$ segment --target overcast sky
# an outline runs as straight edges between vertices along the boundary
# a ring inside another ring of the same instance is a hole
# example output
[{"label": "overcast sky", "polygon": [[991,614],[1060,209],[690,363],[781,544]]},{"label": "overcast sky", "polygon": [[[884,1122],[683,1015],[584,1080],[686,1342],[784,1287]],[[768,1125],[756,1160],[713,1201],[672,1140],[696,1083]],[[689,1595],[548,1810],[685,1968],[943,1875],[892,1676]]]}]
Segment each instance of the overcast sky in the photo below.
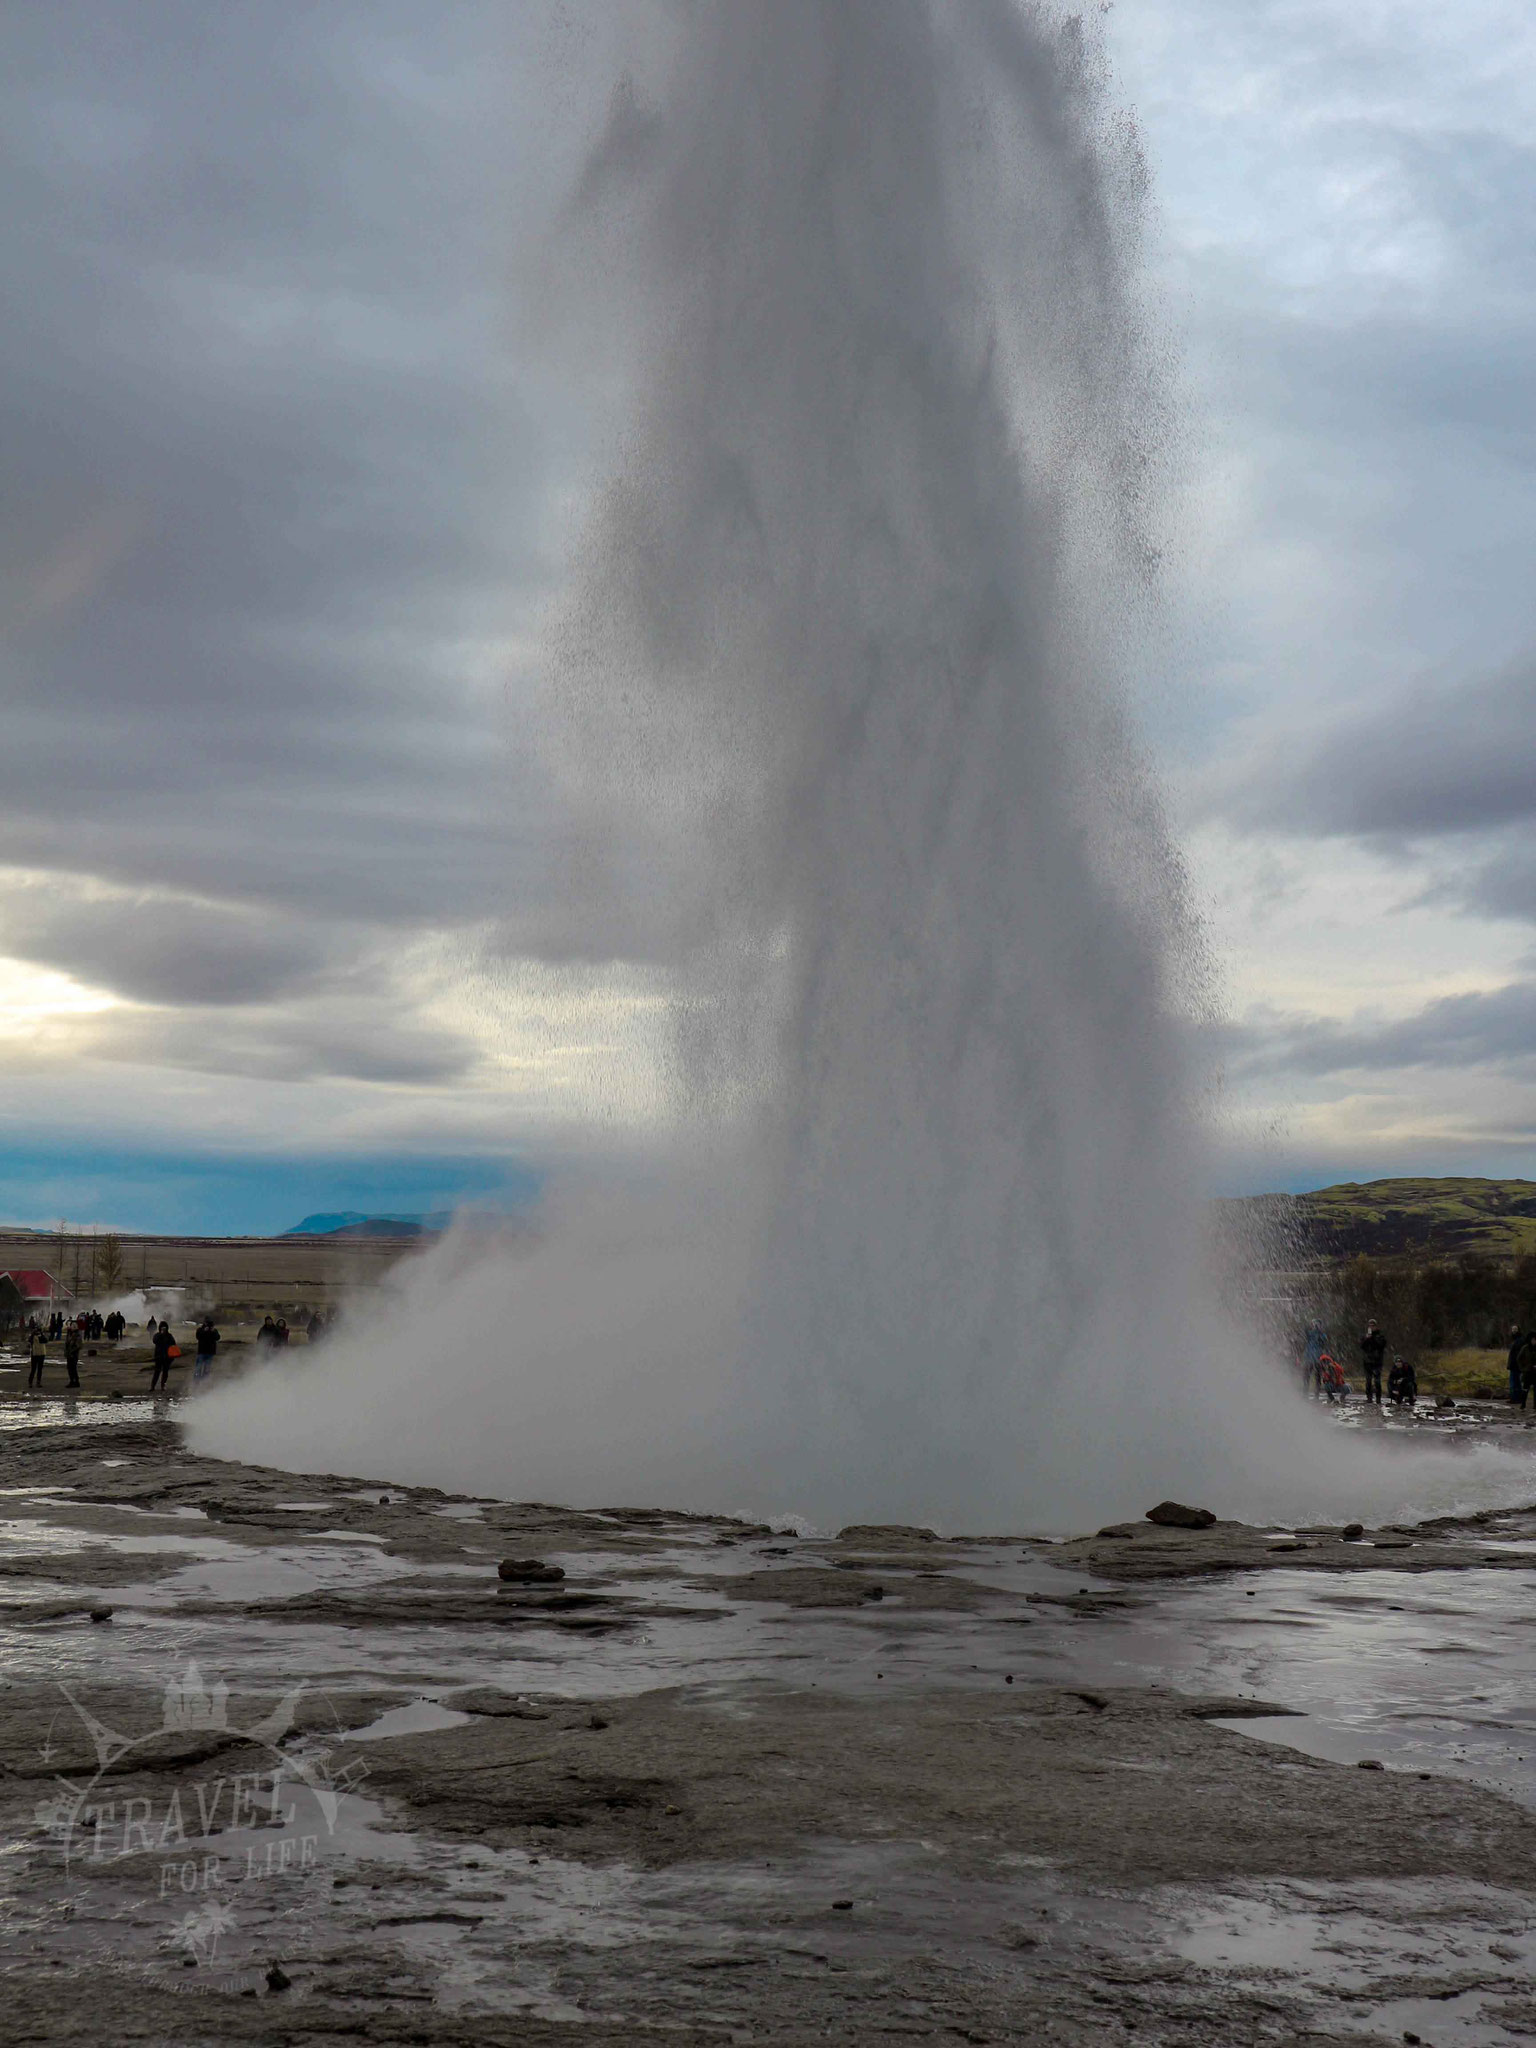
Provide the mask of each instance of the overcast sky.
[{"label": "overcast sky", "polygon": [[[559,885],[551,797],[524,742],[540,628],[597,438],[575,388],[554,386],[524,349],[527,246],[565,179],[582,109],[550,90],[574,16],[543,0],[139,0],[0,7],[3,496],[0,561],[6,725],[0,752],[0,1216],[173,1228],[280,1228],[313,1208],[426,1209],[521,1178],[617,1097],[636,1127],[653,1112],[642,1052],[656,991],[601,962],[510,971],[504,957]],[[1121,0],[1107,27],[1122,94],[1141,116],[1157,190],[1156,284],[1180,350],[1188,432],[1169,636],[1145,705],[1228,987],[1226,1188],[1260,1188],[1402,1172],[1536,1173],[1536,608],[1536,227],[1536,18],[1515,1]]]}]

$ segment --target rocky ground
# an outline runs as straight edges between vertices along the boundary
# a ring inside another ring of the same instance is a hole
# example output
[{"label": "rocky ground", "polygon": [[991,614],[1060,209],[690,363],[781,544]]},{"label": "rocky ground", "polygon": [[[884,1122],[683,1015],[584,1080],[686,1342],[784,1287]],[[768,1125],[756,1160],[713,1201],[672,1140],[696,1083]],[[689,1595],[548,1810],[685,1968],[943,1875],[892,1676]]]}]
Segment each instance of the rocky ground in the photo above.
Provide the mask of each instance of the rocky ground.
[{"label": "rocky ground", "polygon": [[[1301,1666],[1348,1600],[1399,1614],[1416,1587],[1451,1650],[1473,1604],[1493,1601],[1468,1659],[1510,1654],[1517,1697],[1536,1533],[1531,1515],[1391,1530],[1118,1527],[1056,1546],[865,1527],[823,1539],[652,1509],[588,1513],[214,1462],[183,1451],[175,1421],[133,1401],[86,1420],[37,1403],[0,1428],[0,1729],[8,2040],[505,2043],[1008,2041],[1070,2044],[1467,2043],[1536,2040],[1536,1841],[1528,1808],[1423,1743],[1341,1763],[1307,1751]],[[1259,1622],[1282,1651],[1261,1669],[1296,1698],[1257,1697],[1231,1641]],[[1170,1665],[1158,1643],[1177,1637],[1195,1652]]]}]

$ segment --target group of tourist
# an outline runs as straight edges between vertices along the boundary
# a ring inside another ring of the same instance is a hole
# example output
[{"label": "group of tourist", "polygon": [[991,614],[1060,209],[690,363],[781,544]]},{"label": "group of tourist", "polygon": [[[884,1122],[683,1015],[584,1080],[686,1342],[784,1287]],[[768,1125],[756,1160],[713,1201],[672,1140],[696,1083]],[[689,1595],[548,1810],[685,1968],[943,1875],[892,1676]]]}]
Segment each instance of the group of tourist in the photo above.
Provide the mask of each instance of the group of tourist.
[{"label": "group of tourist", "polygon": [[[1347,1403],[1350,1385],[1341,1365],[1333,1355],[1328,1332],[1315,1320],[1306,1331],[1301,1369],[1303,1390],[1315,1399],[1326,1399],[1330,1405]],[[1375,1319],[1370,1319],[1359,1343],[1365,1384],[1364,1401],[1379,1407],[1384,1405],[1383,1372],[1388,1340]],[[1385,1398],[1398,1408],[1413,1407],[1419,1393],[1414,1366],[1396,1353],[1385,1379]]]},{"label": "group of tourist", "polygon": [[[257,1333],[256,1342],[259,1348],[269,1351],[287,1347],[290,1342],[291,1333],[286,1318],[280,1316],[274,1319],[269,1313]],[[318,1307],[311,1314],[305,1326],[305,1334],[308,1342],[314,1344],[330,1332],[336,1311]]]},{"label": "group of tourist", "polygon": [[120,1339],[127,1327],[127,1321],[118,1310],[104,1316],[97,1310],[85,1310],[75,1317],[67,1319],[64,1310],[55,1310],[48,1317],[44,1334],[46,1341],[63,1341],[69,1328],[77,1328],[80,1335],[85,1341],[99,1341],[104,1338],[114,1342]]},{"label": "group of tourist", "polygon": [[[60,1345],[66,1372],[66,1391],[80,1389],[80,1361],[85,1344],[104,1339],[116,1344],[130,1328],[125,1317],[116,1309],[106,1316],[92,1309],[70,1317],[58,1311],[29,1319],[24,1330],[29,1366],[27,1388],[42,1390],[51,1344]],[[148,1317],[143,1327],[152,1352],[150,1392],[168,1392],[171,1366],[181,1358],[183,1352],[167,1320]],[[209,1379],[223,1337],[210,1312],[197,1324],[192,1378],[195,1383]],[[259,1349],[268,1353],[287,1346],[291,1336],[286,1318],[266,1316],[255,1339]],[[334,1310],[321,1308],[311,1313],[304,1330],[310,1344],[327,1335],[334,1324]]]},{"label": "group of tourist", "polygon": [[62,1315],[54,1315],[48,1319],[46,1335],[43,1323],[34,1317],[29,1324],[29,1367],[28,1388],[41,1387],[43,1371],[47,1361],[47,1343],[51,1337],[62,1340],[68,1388],[80,1388],[79,1361],[86,1332],[81,1326],[88,1318],[71,1318],[66,1322]]},{"label": "group of tourist", "polygon": [[[61,1341],[66,1374],[66,1390],[80,1389],[79,1365],[84,1343],[94,1336],[117,1342],[127,1329],[126,1319],[116,1312],[104,1317],[92,1313],[70,1318],[31,1319],[28,1326],[29,1389],[42,1389],[50,1341]],[[144,1327],[152,1350],[150,1392],[168,1391],[170,1366],[183,1354],[167,1321],[150,1318]],[[195,1331],[196,1357],[194,1379],[207,1379],[222,1338],[210,1315],[205,1315]]]},{"label": "group of tourist", "polygon": [[[1303,1357],[1299,1362],[1303,1388],[1313,1399],[1326,1399],[1330,1404],[1346,1402],[1351,1388],[1339,1363],[1332,1354],[1328,1332],[1315,1320],[1305,1332]],[[1507,1357],[1508,1397],[1510,1404],[1523,1410],[1529,1402],[1536,1411],[1536,1330],[1524,1333],[1517,1324],[1510,1324]],[[1360,1342],[1366,1402],[1383,1405],[1383,1369],[1388,1342],[1375,1319],[1370,1320]],[[1385,1380],[1385,1398],[1398,1407],[1411,1406],[1418,1396],[1415,1368],[1396,1354]]]},{"label": "group of tourist", "polygon": [[[150,1384],[151,1392],[169,1391],[169,1366],[182,1355],[167,1322],[162,1319],[157,1326],[151,1324],[150,1331],[153,1354],[153,1365]],[[195,1340],[194,1382],[206,1380],[209,1376],[221,1341],[221,1332],[213,1322],[211,1314],[207,1314],[197,1326]]]}]

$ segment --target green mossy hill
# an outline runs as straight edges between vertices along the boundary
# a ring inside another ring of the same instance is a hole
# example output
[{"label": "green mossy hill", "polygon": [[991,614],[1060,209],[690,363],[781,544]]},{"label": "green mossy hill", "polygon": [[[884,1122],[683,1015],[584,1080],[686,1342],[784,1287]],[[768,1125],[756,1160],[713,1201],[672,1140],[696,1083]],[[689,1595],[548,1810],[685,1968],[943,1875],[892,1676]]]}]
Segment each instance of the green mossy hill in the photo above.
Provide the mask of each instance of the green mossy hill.
[{"label": "green mossy hill", "polygon": [[1363,1254],[1375,1258],[1412,1257],[1419,1260],[1453,1260],[1471,1257],[1509,1262],[1536,1252],[1536,1181],[1446,1178],[1442,1179],[1397,1179],[1341,1184],[1294,1197],[1248,1197],[1227,1205],[1249,1219],[1280,1226],[1300,1254],[1343,1259]]}]

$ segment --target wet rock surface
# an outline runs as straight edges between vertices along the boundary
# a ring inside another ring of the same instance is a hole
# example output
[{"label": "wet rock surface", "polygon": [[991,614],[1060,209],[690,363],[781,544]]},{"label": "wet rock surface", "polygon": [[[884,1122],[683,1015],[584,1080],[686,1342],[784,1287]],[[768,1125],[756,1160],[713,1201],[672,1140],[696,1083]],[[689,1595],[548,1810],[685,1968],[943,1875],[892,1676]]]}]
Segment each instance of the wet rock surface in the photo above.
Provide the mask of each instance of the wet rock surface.
[{"label": "wet rock surface", "polygon": [[[172,1423],[126,1416],[118,1425],[0,1428],[0,1774],[6,2039],[100,2041],[159,2042],[689,2043],[935,2040],[1217,2045],[1520,2041],[1534,2026],[1536,1835],[1527,1806],[1435,1759],[1366,1733],[1370,1754],[1310,1755],[1301,1674],[1325,1637],[1389,1630],[1410,1585],[1461,1588],[1414,1609],[1416,1670],[1473,1660],[1469,1689],[1490,1700],[1493,1619],[1472,1640],[1476,1597],[1519,1596],[1536,1559],[1536,1526],[1508,1516],[1360,1533],[1132,1523],[1051,1547],[874,1525],[806,1538],[724,1518],[465,1500],[384,1480],[276,1473],[188,1456]],[[1244,1656],[1244,1628],[1284,1653]]]},{"label": "wet rock surface", "polygon": [[434,1829],[503,1847],[534,1849],[558,1836],[561,1851],[648,1866],[788,1854],[818,1837],[854,1843],[921,1839],[957,1869],[988,1872],[1021,1858],[1104,1879],[1141,1884],[1241,1877],[1405,1877],[1444,1872],[1492,1883],[1536,1881],[1536,1829],[1503,1801],[1431,1778],[1363,1779],[1318,1762],[1261,1749],[1215,1723],[1263,1712],[1271,1703],[1120,1690],[1095,1693],[1034,1689],[890,1697],[873,1716],[864,1702],[832,1693],[739,1687],[722,1703],[685,1691],[655,1692],[606,1707],[603,1728],[594,1731],[585,1702],[569,1703],[532,1728],[509,1719],[373,1745],[370,1780]]},{"label": "wet rock surface", "polygon": [[1476,1523],[1433,1522],[1414,1529],[1368,1529],[1359,1523],[1297,1530],[1262,1528],[1215,1519],[1203,1526],[1145,1522],[1110,1526],[1093,1535],[1052,1547],[1050,1555],[1062,1564],[1118,1581],[1166,1580],[1290,1568],[1327,1572],[1512,1570],[1529,1573],[1536,1569],[1536,1557],[1478,1542]]},{"label": "wet rock surface", "polygon": [[716,1586],[733,1600],[765,1601],[796,1608],[820,1609],[857,1608],[872,1599],[890,1599],[913,1611],[973,1612],[1006,1603],[1009,1596],[975,1580],[945,1574],[913,1573],[909,1559],[860,1560],[858,1564],[796,1565],[737,1574],[712,1581],[692,1581],[696,1589]]}]

